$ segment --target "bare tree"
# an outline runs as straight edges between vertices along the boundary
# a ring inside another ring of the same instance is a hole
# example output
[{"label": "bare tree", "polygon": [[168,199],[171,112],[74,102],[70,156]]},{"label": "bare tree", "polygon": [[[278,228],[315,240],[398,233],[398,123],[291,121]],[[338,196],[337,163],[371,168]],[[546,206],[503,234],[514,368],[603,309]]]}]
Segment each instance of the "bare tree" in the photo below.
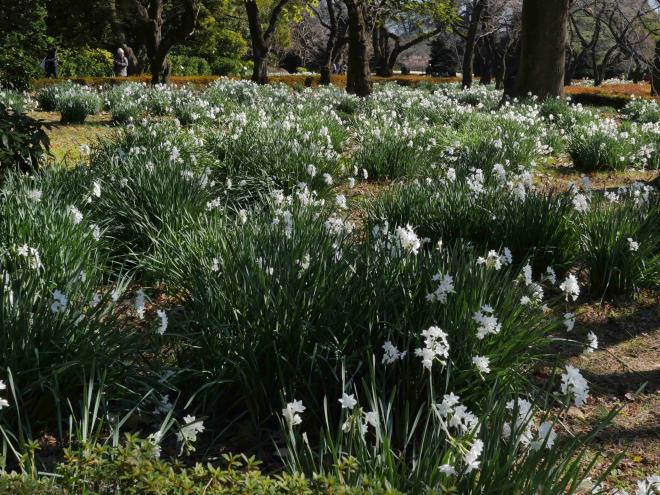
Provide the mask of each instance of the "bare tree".
[{"label": "bare tree", "polygon": [[377,75],[384,77],[392,76],[395,64],[402,53],[436,36],[447,29],[453,20],[454,5],[453,0],[374,0],[370,2],[368,15],[371,32],[374,64]]},{"label": "bare tree", "polygon": [[[658,34],[652,25],[657,25],[657,6],[645,0],[575,0],[570,11],[570,24],[571,42],[568,46],[567,83],[571,81],[574,71],[588,60],[593,74],[594,85],[599,86],[612,68],[627,62],[636,66],[637,77],[651,61],[653,55],[652,36]],[[577,43],[578,49],[573,48]]]}]

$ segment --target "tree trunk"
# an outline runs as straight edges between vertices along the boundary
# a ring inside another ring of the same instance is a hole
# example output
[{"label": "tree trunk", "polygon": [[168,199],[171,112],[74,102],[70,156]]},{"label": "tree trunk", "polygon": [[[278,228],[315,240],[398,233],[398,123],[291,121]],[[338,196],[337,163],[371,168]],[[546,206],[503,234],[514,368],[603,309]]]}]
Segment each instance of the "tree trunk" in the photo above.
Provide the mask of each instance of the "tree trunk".
[{"label": "tree trunk", "polygon": [[[170,49],[177,43],[183,40],[193,31],[199,9],[198,0],[183,0],[180,5],[184,10],[173,10],[164,14],[165,0],[150,0],[147,8],[140,0],[133,0],[137,21],[141,31],[144,35],[148,58],[151,64],[152,82],[154,84],[170,82],[171,68],[167,58]],[[167,19],[169,29],[163,37],[163,25]]]},{"label": "tree trunk", "polygon": [[492,50],[490,40],[485,36],[480,44],[477,51],[480,63],[480,85],[487,85],[491,84],[493,76]]},{"label": "tree trunk", "polygon": [[263,85],[268,83],[267,58],[267,54],[253,48],[253,70],[252,74],[251,79],[255,83]]},{"label": "tree trunk", "polygon": [[653,60],[652,73],[652,95],[660,95],[660,39],[656,41],[655,51],[655,55]]},{"label": "tree trunk", "polygon": [[550,97],[564,97],[565,50],[567,42],[567,23],[569,11],[570,0],[524,0],[522,14],[521,51],[520,65],[514,91],[514,96],[523,96],[530,93],[542,99]]},{"label": "tree trunk", "polygon": [[470,16],[468,30],[465,42],[465,50],[462,65],[462,87],[467,88],[471,87],[473,80],[473,65],[476,37],[482,13],[488,0],[476,0]]},{"label": "tree trunk", "polygon": [[331,70],[333,57],[338,39],[338,30],[336,14],[334,8],[334,0],[327,0],[326,2],[329,19],[329,32],[325,50],[320,66],[320,85],[329,85],[331,81]]},{"label": "tree trunk", "polygon": [[267,68],[267,59],[269,48],[263,35],[260,22],[258,6],[255,0],[245,2],[246,13],[248,20],[249,30],[252,48],[252,56],[254,65],[251,80],[256,83],[265,85],[268,81]]},{"label": "tree trunk", "polygon": [[348,93],[354,94],[365,97],[370,95],[372,91],[372,85],[367,52],[366,29],[363,6],[360,0],[345,0],[348,13],[348,64],[347,85],[346,89]]},{"label": "tree trunk", "polygon": [[163,53],[161,48],[151,60],[152,84],[165,84],[169,83],[171,75],[171,65],[167,59],[167,53]]},{"label": "tree trunk", "polygon": [[393,67],[390,68],[389,63],[390,53],[388,32],[386,28],[381,26],[372,30],[373,64],[378,77],[391,77],[393,74]]},{"label": "tree trunk", "polygon": [[516,84],[520,67],[521,48],[519,41],[515,41],[505,50],[505,54],[503,60],[503,79],[502,83],[505,96],[513,96],[516,91]]}]

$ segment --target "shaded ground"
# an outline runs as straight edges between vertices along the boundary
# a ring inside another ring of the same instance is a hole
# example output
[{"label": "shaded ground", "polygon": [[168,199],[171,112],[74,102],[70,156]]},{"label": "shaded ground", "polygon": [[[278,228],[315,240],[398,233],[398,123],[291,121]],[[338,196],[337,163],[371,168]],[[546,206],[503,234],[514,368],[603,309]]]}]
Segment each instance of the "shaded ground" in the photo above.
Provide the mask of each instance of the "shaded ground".
[{"label": "shaded ground", "polygon": [[[605,302],[601,304],[584,304],[578,310],[578,321],[571,337],[584,342],[587,331],[592,331],[598,336],[599,346],[596,352],[568,357],[567,362],[579,368],[589,383],[591,396],[586,406],[579,409],[572,408],[566,420],[568,425],[576,432],[584,432],[600,420],[604,419],[612,408],[621,408],[612,425],[598,435],[594,448],[610,460],[624,451],[624,457],[617,470],[608,477],[608,482],[615,488],[630,488],[636,480],[660,472],[660,304],[657,293],[648,293],[634,301]],[[607,460],[600,463],[600,469],[605,467]]]}]

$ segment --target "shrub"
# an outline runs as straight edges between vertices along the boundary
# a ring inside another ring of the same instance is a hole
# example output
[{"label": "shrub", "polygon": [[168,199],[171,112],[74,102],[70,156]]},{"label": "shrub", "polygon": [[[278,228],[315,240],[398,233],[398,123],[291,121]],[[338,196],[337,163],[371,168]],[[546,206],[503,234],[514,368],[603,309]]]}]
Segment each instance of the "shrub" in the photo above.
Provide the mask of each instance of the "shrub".
[{"label": "shrub", "polygon": [[172,69],[172,74],[178,76],[204,76],[212,74],[211,68],[208,62],[203,57],[184,55],[178,55],[174,54],[169,56]]},{"label": "shrub", "polygon": [[50,140],[45,130],[46,128],[43,123],[30,117],[10,111],[0,102],[0,183],[7,170],[17,169],[28,171],[36,169],[41,161],[45,158],[49,151]]},{"label": "shrub", "polygon": [[660,122],[660,106],[657,100],[649,100],[633,98],[620,112],[625,118],[642,123],[656,123]]},{"label": "shrub", "polygon": [[0,104],[3,104],[9,111],[13,111],[15,113],[25,113],[31,109],[32,105],[32,101],[29,94],[26,92],[21,92],[9,89],[0,89]]},{"label": "shrub", "polygon": [[[226,102],[222,121],[223,132],[209,131],[205,137],[208,151],[216,158],[216,166],[223,175],[231,178],[234,183],[259,180],[263,185],[263,189],[282,189],[289,192],[300,182],[308,182],[310,186],[320,192],[328,189],[345,172],[339,154],[345,144],[347,134],[338,116],[330,110],[320,112],[312,105],[290,106],[285,116],[274,110],[276,98],[292,98],[289,88],[277,90],[275,98],[263,99],[261,108],[257,105],[231,112]],[[236,95],[235,98],[248,98],[248,95]]]},{"label": "shrub", "polygon": [[250,456],[222,454],[222,467],[199,463],[189,467],[159,459],[156,453],[156,445],[150,440],[128,435],[123,445],[109,448],[102,445],[92,445],[82,449],[71,449],[66,452],[65,459],[57,466],[56,477],[45,476],[35,479],[15,474],[0,474],[0,492],[21,495],[64,495],[68,493],[102,494],[109,493],[120,493],[130,495],[282,495],[294,493],[301,495],[398,495],[396,491],[385,487],[378,481],[365,478],[362,482],[350,485],[333,476],[308,478],[297,475],[284,474],[269,476],[259,470],[260,463]]},{"label": "shrub", "polygon": [[133,122],[138,120],[143,111],[143,107],[140,102],[136,102],[131,100],[124,100],[113,105],[111,112],[112,122],[119,124],[124,124]]},{"label": "shrub", "polygon": [[[511,493],[539,493],[550,494],[581,493],[580,485],[588,480],[589,468],[601,455],[590,455],[587,446],[617,413],[613,410],[586,438],[558,437],[554,429],[562,426],[558,415],[542,411],[548,404],[563,405],[560,397],[551,397],[547,390],[537,396],[518,397],[516,390],[499,385],[486,392],[479,403],[470,403],[445,384],[438,384],[421,406],[398,400],[399,389],[374,383],[381,374],[373,369],[377,364],[372,362],[372,376],[359,384],[350,380],[344,384],[344,403],[340,412],[335,400],[324,400],[324,423],[312,448],[309,437],[317,433],[308,425],[310,413],[301,401],[289,403],[283,411],[283,426],[288,454],[285,461],[290,472],[311,476],[332,474],[352,483],[366,477],[378,480],[405,493],[422,493],[436,489],[440,493],[501,493],[502,488]],[[619,461],[614,459],[594,483],[599,484]],[[396,364],[387,373],[397,375]]]},{"label": "shrub", "polygon": [[114,240],[112,248],[114,252],[125,256],[133,252],[137,257],[149,249],[151,236],[156,237],[164,227],[176,228],[207,209],[207,205],[213,198],[213,192],[209,186],[210,181],[203,154],[193,136],[168,122],[164,123],[149,123],[131,128],[120,129],[112,138],[102,141],[92,153],[89,166],[92,177],[104,184],[104,192],[92,206],[95,220]]},{"label": "shrub", "polygon": [[87,116],[98,113],[101,107],[101,102],[99,96],[88,88],[75,86],[60,92],[57,98],[57,109],[61,114],[61,123],[83,123]]},{"label": "shrub", "polygon": [[108,77],[113,75],[113,55],[106,50],[98,48],[84,47],[66,48],[58,49],[58,67],[59,71],[58,76],[62,78],[81,77]]},{"label": "shrub", "polygon": [[219,57],[213,61],[211,65],[211,70],[213,74],[221,76],[228,76],[232,75],[237,76],[244,76],[248,70],[246,63],[243,60],[223,57]]}]

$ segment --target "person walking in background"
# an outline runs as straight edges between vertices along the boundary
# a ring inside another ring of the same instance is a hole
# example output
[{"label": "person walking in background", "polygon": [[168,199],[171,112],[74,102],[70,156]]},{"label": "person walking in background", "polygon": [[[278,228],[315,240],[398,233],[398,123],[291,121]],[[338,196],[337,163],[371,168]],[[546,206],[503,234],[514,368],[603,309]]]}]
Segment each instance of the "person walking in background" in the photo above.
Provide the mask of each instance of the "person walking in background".
[{"label": "person walking in background", "polygon": [[58,65],[56,48],[50,44],[47,54],[42,63],[42,66],[45,71],[46,78],[57,78]]},{"label": "person walking in background", "polygon": [[126,57],[122,48],[118,48],[116,56],[114,62],[114,72],[115,76],[120,77],[127,77],[128,58]]}]

